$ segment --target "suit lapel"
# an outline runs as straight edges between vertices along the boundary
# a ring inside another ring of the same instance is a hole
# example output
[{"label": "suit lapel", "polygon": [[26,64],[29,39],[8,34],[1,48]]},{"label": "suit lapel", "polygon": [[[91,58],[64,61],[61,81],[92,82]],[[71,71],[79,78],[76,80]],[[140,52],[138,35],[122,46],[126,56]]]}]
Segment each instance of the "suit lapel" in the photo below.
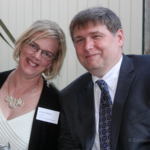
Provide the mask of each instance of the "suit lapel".
[{"label": "suit lapel", "polygon": [[130,88],[135,77],[134,67],[131,60],[127,56],[123,55],[123,60],[120,71],[118,82],[117,88],[116,92],[113,106],[112,119],[112,150],[115,150],[117,145],[121,123],[122,116],[123,112],[124,105],[130,90]]},{"label": "suit lapel", "polygon": [[81,121],[85,130],[86,142],[86,150],[91,150],[94,142],[95,136],[95,117],[94,100],[93,85],[92,80],[91,80],[88,85],[83,92],[79,93],[79,103],[78,101],[79,107],[79,113]]}]

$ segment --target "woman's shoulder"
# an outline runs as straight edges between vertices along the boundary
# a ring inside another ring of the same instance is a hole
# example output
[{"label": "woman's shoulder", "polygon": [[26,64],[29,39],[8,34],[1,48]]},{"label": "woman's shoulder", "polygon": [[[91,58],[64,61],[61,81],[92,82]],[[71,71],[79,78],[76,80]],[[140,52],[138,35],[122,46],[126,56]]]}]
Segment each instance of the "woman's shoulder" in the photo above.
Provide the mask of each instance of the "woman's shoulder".
[{"label": "woman's shoulder", "polygon": [[44,89],[48,91],[49,92],[53,92],[55,94],[59,94],[59,90],[55,85],[53,82],[50,82],[44,79]]},{"label": "woman's shoulder", "polygon": [[43,104],[41,105],[44,105],[44,109],[46,107],[50,107],[54,109],[54,110],[58,110],[60,109],[59,94],[59,90],[51,83],[47,85],[47,81],[44,80],[44,83],[42,92],[41,96],[40,100],[41,99]]},{"label": "woman's shoulder", "polygon": [[0,77],[2,78],[3,77],[7,77],[14,69],[10,70],[8,70],[6,71],[0,72]]},{"label": "woman's shoulder", "polygon": [[11,70],[0,72],[0,88],[1,88],[3,84],[6,80],[9,75],[9,74],[15,69]]}]

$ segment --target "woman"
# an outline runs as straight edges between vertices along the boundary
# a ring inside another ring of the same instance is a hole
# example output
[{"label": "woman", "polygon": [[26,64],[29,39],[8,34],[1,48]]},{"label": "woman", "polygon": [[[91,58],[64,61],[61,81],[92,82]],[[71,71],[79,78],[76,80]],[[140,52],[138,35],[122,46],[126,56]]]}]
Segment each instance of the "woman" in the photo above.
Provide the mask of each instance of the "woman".
[{"label": "woman", "polygon": [[[64,32],[62,30],[57,24],[51,21],[45,20],[39,20],[32,24],[20,37],[17,41],[15,45],[14,58],[18,63],[17,69],[5,72],[0,73],[0,137],[0,141],[5,140],[9,141],[12,150],[51,150],[55,150],[57,145],[58,131],[58,121],[60,108],[59,101],[59,92],[51,84],[47,84],[47,80],[51,79],[58,75],[62,65],[65,56],[66,50],[66,44]],[[44,78],[42,75],[43,72]]]}]

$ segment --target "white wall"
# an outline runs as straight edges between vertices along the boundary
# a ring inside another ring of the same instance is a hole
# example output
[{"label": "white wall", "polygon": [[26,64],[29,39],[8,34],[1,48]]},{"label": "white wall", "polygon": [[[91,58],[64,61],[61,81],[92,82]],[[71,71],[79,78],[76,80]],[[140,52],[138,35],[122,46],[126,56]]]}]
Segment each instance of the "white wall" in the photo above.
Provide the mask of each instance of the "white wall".
[{"label": "white wall", "polygon": [[[123,52],[126,54],[142,54],[142,14],[143,0],[0,0],[0,17],[16,40],[20,34],[34,21],[40,19],[49,19],[57,22],[66,34],[67,40],[67,53],[61,73],[61,77],[57,77],[57,78],[53,80],[54,84],[60,89],[64,88],[67,85],[72,81],[85,72],[86,72],[84,68],[80,65],[76,57],[76,53],[69,35],[69,31],[68,28],[70,21],[75,14],[81,10],[85,9],[92,6],[102,6],[107,7],[113,10],[121,19],[124,32],[125,36],[125,40],[123,48]],[[4,71],[15,67],[15,63],[12,57],[13,50],[0,38],[0,71]],[[0,26],[0,33],[2,33],[9,42],[13,45],[13,44],[4,32]]]}]

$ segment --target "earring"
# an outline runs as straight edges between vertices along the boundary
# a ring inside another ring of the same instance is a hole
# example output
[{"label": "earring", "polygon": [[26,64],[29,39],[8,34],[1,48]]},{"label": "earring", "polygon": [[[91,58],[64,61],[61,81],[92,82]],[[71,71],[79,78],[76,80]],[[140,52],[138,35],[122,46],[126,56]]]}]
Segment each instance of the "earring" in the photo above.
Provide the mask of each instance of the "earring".
[{"label": "earring", "polygon": [[48,82],[47,80],[47,86],[49,89],[50,84],[49,80]]}]

